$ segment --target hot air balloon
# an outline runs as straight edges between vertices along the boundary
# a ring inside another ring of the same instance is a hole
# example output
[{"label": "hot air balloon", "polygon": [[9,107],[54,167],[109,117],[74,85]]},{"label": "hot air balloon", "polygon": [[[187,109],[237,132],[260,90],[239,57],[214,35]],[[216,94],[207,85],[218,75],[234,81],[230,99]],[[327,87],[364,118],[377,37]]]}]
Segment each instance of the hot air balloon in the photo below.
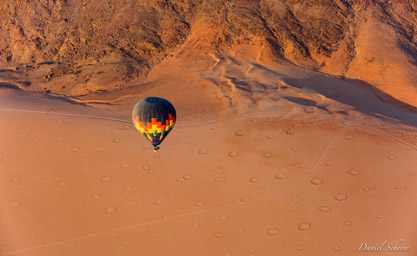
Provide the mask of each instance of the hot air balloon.
[{"label": "hot air balloon", "polygon": [[154,147],[155,152],[159,149],[159,145],[166,137],[170,132],[174,126],[176,121],[176,112],[174,106],[167,100],[162,98],[156,97],[148,97],[137,102],[133,109],[132,114],[132,119],[135,126],[137,130],[141,133],[151,142]]}]

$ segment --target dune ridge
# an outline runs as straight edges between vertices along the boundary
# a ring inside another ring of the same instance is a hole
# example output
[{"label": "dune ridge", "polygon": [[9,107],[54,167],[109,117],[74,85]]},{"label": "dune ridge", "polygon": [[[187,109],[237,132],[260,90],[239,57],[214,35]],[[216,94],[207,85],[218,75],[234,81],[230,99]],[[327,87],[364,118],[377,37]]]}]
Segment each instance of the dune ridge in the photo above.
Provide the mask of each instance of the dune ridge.
[{"label": "dune ridge", "polygon": [[[236,49],[243,48],[249,52],[262,46],[272,60],[283,60],[306,68],[341,77],[364,82],[396,100],[408,105],[416,107],[417,90],[415,86],[416,74],[415,56],[417,51],[415,43],[416,19],[415,3],[411,1],[366,0],[333,1],[321,0],[307,1],[285,0],[279,1],[179,1],[112,1],[104,2],[92,0],[84,1],[75,0],[69,1],[58,1],[20,2],[5,2],[1,4],[0,33],[5,36],[0,40],[1,83],[8,83],[25,90],[61,93],[68,96],[77,96],[129,86],[138,86],[146,82],[151,71],[162,61],[179,55],[177,50],[186,46],[191,50],[205,52],[209,55],[232,54]],[[211,66],[202,61],[203,69],[210,70]],[[389,48],[390,54],[385,54]]]}]

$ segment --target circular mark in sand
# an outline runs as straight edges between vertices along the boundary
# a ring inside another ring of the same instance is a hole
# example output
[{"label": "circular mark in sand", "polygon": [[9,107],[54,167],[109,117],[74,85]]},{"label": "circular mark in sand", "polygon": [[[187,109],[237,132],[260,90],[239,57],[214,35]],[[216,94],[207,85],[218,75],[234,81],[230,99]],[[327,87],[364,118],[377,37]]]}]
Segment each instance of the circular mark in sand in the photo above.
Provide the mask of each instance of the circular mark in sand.
[{"label": "circular mark in sand", "polygon": [[343,222],[343,225],[346,226],[351,226],[352,224],[352,222],[350,221],[347,221]]},{"label": "circular mark in sand", "polygon": [[103,182],[107,182],[111,180],[111,177],[107,176],[103,176],[102,178],[101,176],[101,181]]},{"label": "circular mark in sand", "polygon": [[354,169],[352,169],[348,171],[349,174],[353,176],[355,176],[359,175],[359,171]]},{"label": "circular mark in sand", "polygon": [[397,185],[392,188],[396,190],[397,190],[401,188],[401,187]]},{"label": "circular mark in sand", "polygon": [[334,195],[334,199],[338,201],[342,201],[347,199],[347,195],[341,193],[337,193],[339,194]]},{"label": "circular mark in sand", "polygon": [[291,149],[293,152],[297,152],[299,150],[298,147],[294,147]]},{"label": "circular mark in sand", "polygon": [[310,182],[314,185],[321,185],[323,182],[323,180],[319,178],[312,178]]},{"label": "circular mark in sand", "polygon": [[323,164],[326,166],[331,166],[332,164],[332,162],[331,161],[327,161]]},{"label": "circular mark in sand", "polygon": [[136,200],[132,200],[128,203],[131,205],[134,205],[138,203],[138,201]]},{"label": "circular mark in sand", "polygon": [[292,203],[296,203],[297,204],[302,202],[302,199],[298,197],[296,197],[291,200]]},{"label": "circular mark in sand", "polygon": [[251,177],[249,181],[252,183],[255,183],[259,181],[260,180],[256,177],[252,177],[252,179]]},{"label": "circular mark in sand", "polygon": [[215,180],[215,182],[224,182],[225,181],[225,177],[216,177]]},{"label": "circular mark in sand", "polygon": [[296,162],[296,163],[298,166],[298,168],[307,168],[307,165],[303,163],[300,163]]},{"label": "circular mark in sand", "polygon": [[92,198],[96,200],[102,199],[100,198],[102,197],[98,194],[92,194]]},{"label": "circular mark in sand", "polygon": [[380,215],[377,215],[374,217],[379,219],[383,217]]},{"label": "circular mark in sand", "polygon": [[304,111],[307,113],[314,113],[316,111],[316,107],[312,106],[306,106],[305,108],[304,106]]},{"label": "circular mark in sand", "polygon": [[78,152],[79,151],[79,147],[75,147],[71,149],[71,152]]},{"label": "circular mark in sand", "polygon": [[73,123],[74,121],[74,119],[72,118],[67,118],[69,119],[64,119],[63,122],[65,124]]},{"label": "circular mark in sand", "polygon": [[162,201],[160,200],[156,200],[156,202],[155,200],[153,204],[156,205],[161,205],[162,203]]},{"label": "circular mark in sand", "polygon": [[3,155],[6,155],[10,152],[7,151],[2,152]]},{"label": "circular mark in sand", "polygon": [[250,198],[248,197],[241,197],[240,200],[242,202],[246,202],[250,201]]},{"label": "circular mark in sand", "polygon": [[305,247],[301,246],[296,249],[299,251],[303,251],[305,249],[303,248]]},{"label": "circular mark in sand", "polygon": [[66,185],[66,183],[64,182],[62,182],[57,185],[60,187],[65,187]]},{"label": "circular mark in sand", "polygon": [[245,134],[245,132],[243,131],[236,131],[235,134],[237,136],[244,136]]},{"label": "circular mark in sand", "polygon": [[366,187],[362,189],[364,190],[362,191],[366,192],[370,192],[372,190],[368,187]]},{"label": "circular mark in sand", "polygon": [[156,172],[154,170],[150,169],[146,171],[148,172],[146,173],[150,174],[154,174]]},{"label": "circular mark in sand", "polygon": [[126,192],[130,191],[134,188],[131,187],[127,187],[124,189],[125,191]]},{"label": "circular mark in sand", "polygon": [[117,129],[124,130],[128,130],[132,127],[129,125],[123,125],[121,126]]},{"label": "circular mark in sand", "polygon": [[220,232],[215,232],[214,235],[216,238],[220,238],[223,237],[224,233]]},{"label": "circular mark in sand", "polygon": [[115,212],[116,212],[116,207],[109,207],[105,209],[105,211],[107,214],[111,214]]},{"label": "circular mark in sand", "polygon": [[331,249],[336,252],[338,252],[342,251],[342,248],[339,246],[333,246]]},{"label": "circular mark in sand", "polygon": [[121,139],[119,138],[114,138],[113,141],[113,143],[120,143],[121,141]]},{"label": "circular mark in sand", "polygon": [[120,245],[115,248],[118,250],[124,250],[125,248],[125,246],[124,245]]},{"label": "circular mark in sand", "polygon": [[229,217],[225,215],[220,215],[222,216],[218,216],[218,220],[221,221],[228,221],[229,219]]},{"label": "circular mark in sand", "polygon": [[388,157],[389,160],[393,160],[397,159],[397,156],[393,155],[389,156]]},{"label": "circular mark in sand", "polygon": [[237,157],[238,155],[238,153],[236,152],[229,152],[228,155],[230,157]]},{"label": "circular mark in sand", "polygon": [[300,223],[298,226],[298,230],[301,231],[306,231],[310,229],[311,229],[311,224],[309,223]]},{"label": "circular mark in sand", "polygon": [[263,156],[264,158],[268,158],[272,157],[272,153],[270,152],[263,152]]},{"label": "circular mark in sand", "polygon": [[155,159],[160,159],[160,155],[156,155],[152,157]]},{"label": "circular mark in sand", "polygon": [[204,205],[204,204],[205,203],[200,200],[199,200],[195,202],[194,205],[195,206],[200,207]]},{"label": "circular mark in sand", "polygon": [[145,149],[149,149],[152,147],[149,145],[142,145],[142,149],[147,150]]},{"label": "circular mark in sand", "polygon": [[353,136],[351,135],[346,136],[344,137],[346,141],[347,140],[352,140],[353,138]]},{"label": "circular mark in sand", "polygon": [[11,176],[10,181],[15,182],[16,182],[20,179],[16,177],[12,177]]},{"label": "circular mark in sand", "polygon": [[318,210],[324,213],[330,213],[331,212],[331,208],[327,206],[320,206],[319,205]]},{"label": "circular mark in sand", "polygon": [[217,130],[217,127],[215,126],[211,127],[210,126],[210,130],[215,131],[213,130]]},{"label": "circular mark in sand", "polygon": [[25,133],[21,133],[20,135],[19,133],[19,137],[22,137],[20,138],[25,137],[26,137],[26,134]]},{"label": "circular mark in sand", "polygon": [[197,154],[202,155],[207,154],[207,149],[202,149],[198,151]]},{"label": "circular mark in sand", "polygon": [[256,193],[261,194],[265,192],[266,190],[263,188],[256,188],[255,191]]},{"label": "circular mark in sand", "polygon": [[282,180],[287,178],[287,175],[284,173],[280,173],[282,174],[278,174],[274,177],[277,179]]},{"label": "circular mark in sand", "polygon": [[271,228],[267,230],[267,234],[270,236],[275,236],[279,234],[279,233],[278,229],[274,228]]},{"label": "circular mark in sand", "polygon": [[10,206],[13,207],[19,207],[21,203],[18,201],[14,201],[10,203]]},{"label": "circular mark in sand", "polygon": [[128,164],[127,163],[123,163],[122,165],[121,163],[121,168],[128,168]]},{"label": "circular mark in sand", "polygon": [[272,135],[266,135],[265,137],[269,139],[274,139],[275,137],[275,136],[271,134]]},{"label": "circular mark in sand", "polygon": [[249,172],[253,170],[253,168],[251,167],[245,167],[244,170],[245,172]]}]

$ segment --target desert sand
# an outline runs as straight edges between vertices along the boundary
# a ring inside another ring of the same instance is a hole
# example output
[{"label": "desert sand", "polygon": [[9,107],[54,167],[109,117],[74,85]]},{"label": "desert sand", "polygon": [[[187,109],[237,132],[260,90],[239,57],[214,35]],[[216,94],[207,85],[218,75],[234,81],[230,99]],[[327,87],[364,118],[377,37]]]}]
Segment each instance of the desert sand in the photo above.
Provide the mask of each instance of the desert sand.
[{"label": "desert sand", "polygon": [[[229,53],[205,53],[207,44],[197,39],[190,40],[171,57],[164,60],[153,69],[145,83],[119,90],[72,97],[55,94],[38,94],[4,87],[0,89],[0,255],[50,256],[55,255],[220,255],[417,255],[416,217],[417,213],[417,115],[401,105],[385,101],[372,89],[356,81],[337,78],[281,61],[273,61],[266,47],[237,48]],[[162,97],[172,102],[177,110],[177,124],[156,154],[148,142],[132,126],[130,116],[133,105],[147,95]],[[382,251],[360,252],[362,244],[375,247],[383,246]],[[387,251],[388,245],[401,247],[401,251]],[[12,70],[0,73],[3,78],[12,76]]]}]

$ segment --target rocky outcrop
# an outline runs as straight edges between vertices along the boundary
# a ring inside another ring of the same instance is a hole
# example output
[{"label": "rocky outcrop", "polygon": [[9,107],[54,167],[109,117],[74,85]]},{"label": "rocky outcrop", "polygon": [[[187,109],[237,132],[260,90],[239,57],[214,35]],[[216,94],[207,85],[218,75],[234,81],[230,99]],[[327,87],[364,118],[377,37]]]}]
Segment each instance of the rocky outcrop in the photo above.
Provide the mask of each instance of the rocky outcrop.
[{"label": "rocky outcrop", "polygon": [[[414,84],[417,64],[417,31],[416,2],[412,0],[230,0],[155,0],[149,1],[54,0],[20,1],[4,1],[0,3],[0,65],[8,68],[12,67],[25,68],[25,72],[38,72],[31,84],[31,89],[38,90],[45,87],[49,90],[75,95],[121,87],[139,79],[145,79],[147,73],[158,63],[186,41],[195,27],[210,29],[206,39],[210,41],[213,51],[226,51],[240,45],[265,44],[277,58],[326,73],[369,82],[377,88],[408,104],[416,105],[417,88]],[[398,85],[405,89],[398,91]]]}]

